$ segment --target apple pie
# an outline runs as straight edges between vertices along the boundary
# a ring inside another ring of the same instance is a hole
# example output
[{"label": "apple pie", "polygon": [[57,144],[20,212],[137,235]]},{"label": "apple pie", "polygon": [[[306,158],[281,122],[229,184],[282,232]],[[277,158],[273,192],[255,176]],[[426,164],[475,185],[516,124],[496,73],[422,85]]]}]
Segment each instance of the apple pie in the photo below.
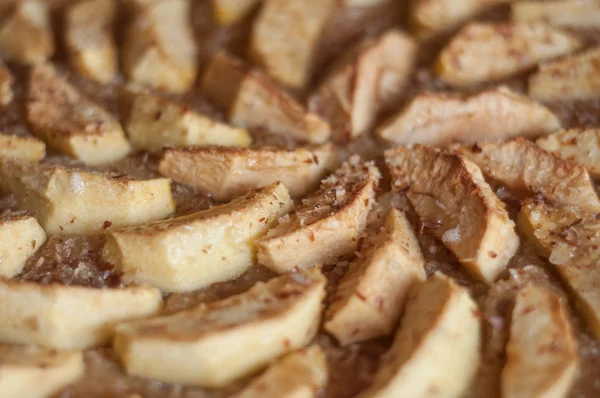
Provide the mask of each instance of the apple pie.
[{"label": "apple pie", "polygon": [[599,0],[9,0],[0,2],[0,398],[600,398],[600,31]]}]

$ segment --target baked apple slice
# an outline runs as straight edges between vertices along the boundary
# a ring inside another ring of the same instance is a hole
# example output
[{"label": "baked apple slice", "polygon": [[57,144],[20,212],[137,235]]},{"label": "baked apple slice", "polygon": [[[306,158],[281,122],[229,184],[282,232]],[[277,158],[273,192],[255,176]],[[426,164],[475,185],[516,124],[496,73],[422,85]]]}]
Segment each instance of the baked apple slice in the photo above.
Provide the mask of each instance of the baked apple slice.
[{"label": "baked apple slice", "polygon": [[155,94],[129,86],[123,91],[121,96],[124,104],[124,127],[133,146],[140,149],[153,152],[161,150],[164,146],[179,147],[215,145],[227,146],[246,147],[251,144],[251,136],[245,129],[235,128],[219,122],[198,113],[185,106],[161,97]]},{"label": "baked apple slice", "polygon": [[332,175],[323,180],[318,191],[311,196],[303,200],[301,205],[291,214],[279,219],[279,223],[258,241],[258,262],[275,272],[284,273],[296,268],[304,268],[319,265],[355,250],[359,234],[365,229],[368,214],[375,202],[375,192],[380,176],[379,171],[372,162],[364,162],[357,156],[353,156]]},{"label": "baked apple slice", "polygon": [[316,54],[318,50],[321,36],[329,19],[336,10],[338,5],[336,0],[265,0],[254,24],[251,40],[251,52],[253,60],[259,65],[263,67],[272,78],[279,83],[290,88],[302,90],[307,86],[312,76]]},{"label": "baked apple slice", "polygon": [[414,0],[410,12],[410,23],[412,32],[420,39],[428,39],[452,30],[466,21],[495,6],[511,2],[511,0]]},{"label": "baked apple slice", "polygon": [[501,389],[504,397],[566,397],[574,381],[578,366],[577,341],[570,324],[566,310],[556,293],[547,288],[535,285],[530,283],[517,294],[512,316],[510,336],[506,349],[506,362],[502,374]]},{"label": "baked apple slice", "polygon": [[301,141],[313,143],[322,143],[328,140],[330,133],[330,126],[314,114],[309,112],[299,103],[264,75],[256,70],[252,70],[239,60],[220,51],[212,59],[207,67],[202,80],[202,88],[207,97],[228,114],[230,122],[237,126],[250,129],[264,130],[272,134],[286,136]]},{"label": "baked apple slice", "polygon": [[25,397],[32,398],[52,396],[71,383],[82,377],[85,371],[85,367],[82,352],[78,351],[59,351],[46,349],[34,346],[17,346],[1,344],[0,349],[0,373],[2,377],[0,381],[0,396],[7,397]]},{"label": "baked apple slice", "polygon": [[368,132],[373,126],[380,111],[400,96],[412,74],[413,67],[415,62],[417,46],[413,39],[399,31],[393,30],[385,33],[376,39],[367,39],[360,43],[354,54],[343,59],[335,66],[313,96],[309,100],[309,109],[329,121],[336,139],[343,142]]},{"label": "baked apple slice", "polygon": [[166,150],[159,165],[160,173],[178,182],[193,186],[212,195],[217,201],[225,201],[247,193],[250,189],[263,187],[280,181],[287,187],[292,197],[300,197],[317,188],[320,180],[338,162],[331,144],[324,144],[317,147],[299,147],[291,150],[269,147],[246,149],[220,148],[172,148]]},{"label": "baked apple slice", "polygon": [[197,307],[170,315],[121,324],[117,326],[114,347],[128,373],[162,381],[213,388],[221,387],[237,379],[258,371],[280,356],[305,346],[313,339],[318,329],[325,292],[326,278],[317,270],[289,273],[265,283],[259,283],[246,292],[211,304],[201,304]]},{"label": "baked apple slice", "polygon": [[14,9],[0,27],[0,53],[4,59],[28,65],[34,65],[42,63],[52,56],[55,50],[55,45],[51,25],[49,9],[46,0],[23,0],[15,3]]},{"label": "baked apple slice", "polygon": [[537,72],[530,76],[529,81],[529,96],[538,100],[549,102],[555,101],[588,100],[600,97],[600,47],[595,47],[585,52],[552,62],[542,64]]},{"label": "baked apple slice", "polygon": [[475,375],[479,365],[480,353],[481,326],[477,314],[477,306],[465,289],[458,286],[451,280],[438,274],[431,277],[413,291],[407,303],[406,309],[392,346],[386,355],[375,376],[372,386],[357,397],[364,398],[429,397],[433,394],[448,397],[456,397],[463,396]]},{"label": "baked apple slice", "polygon": [[117,49],[112,32],[116,11],[116,0],[84,0],[69,7],[65,21],[65,42],[70,64],[81,74],[100,83],[107,83],[113,80],[117,72],[118,64]]},{"label": "baked apple slice", "polygon": [[0,219],[0,276],[10,278],[20,273],[24,267],[25,263],[42,245],[46,240],[46,234],[35,218],[28,216],[20,216]]},{"label": "baked apple slice", "polygon": [[48,348],[67,349],[80,349],[105,344],[112,338],[114,324],[120,321],[147,317],[155,314],[162,308],[162,294],[158,289],[141,286],[135,286],[120,288],[101,289],[57,284],[46,285],[34,282],[0,279],[0,341],[16,344],[33,344]]},{"label": "baked apple slice", "polygon": [[324,388],[328,378],[327,360],[325,354],[321,348],[316,344],[304,349],[300,350],[288,355],[270,366],[268,370],[254,380],[239,393],[235,394],[230,398],[276,398],[313,397],[316,391]]},{"label": "baked apple slice", "polygon": [[253,191],[226,204],[188,215],[142,225],[137,227],[113,229],[107,232],[107,241],[103,254],[108,262],[116,265],[117,269],[123,273],[126,280],[132,280],[138,283],[149,283],[169,292],[189,291],[209,286],[214,283],[233,279],[241,275],[252,265],[255,258],[256,242],[278,219],[292,209],[293,203],[285,186],[279,183],[261,189]]},{"label": "baked apple slice", "polygon": [[190,0],[163,0],[159,1],[147,2],[142,6],[135,7],[133,19],[128,25],[124,39],[121,58],[124,72],[127,78],[131,81],[173,93],[182,93],[188,91],[194,84],[197,73],[197,50],[191,25]]},{"label": "baked apple slice", "polygon": [[574,161],[585,167],[593,178],[600,178],[600,128],[596,129],[592,128],[575,128],[561,130],[553,134],[539,138],[536,142],[538,146],[547,151],[551,152],[564,159]]},{"label": "baked apple slice", "polygon": [[481,143],[470,147],[464,146],[457,148],[459,152],[478,165],[482,170],[484,174],[501,183],[516,193],[528,195],[542,194],[551,201],[568,205],[576,205],[587,210],[600,210],[600,202],[586,169],[577,163],[562,159],[552,153],[547,152],[534,143],[523,138],[518,138],[514,140],[502,143]]},{"label": "baked apple slice", "polygon": [[87,98],[63,77],[59,75],[53,66],[49,64],[36,66],[30,73],[26,104],[26,111],[27,121],[35,135],[46,142],[51,149],[64,153],[90,165],[98,165],[105,164],[122,159],[129,153],[131,149],[119,122],[112,114],[91,100]]},{"label": "baked apple slice", "polygon": [[600,3],[596,0],[561,0],[549,2],[527,1],[517,1],[512,4],[512,17],[515,22],[545,22],[555,26],[573,28],[588,29],[592,29],[600,27]]},{"label": "baked apple slice", "polygon": [[39,162],[46,156],[46,146],[44,142],[34,137],[0,134],[0,159],[14,159],[32,162]]},{"label": "baked apple slice", "polygon": [[354,343],[386,335],[391,334],[398,322],[411,287],[425,280],[424,261],[418,241],[405,215],[398,210],[392,209],[387,216],[385,224],[371,240],[366,243],[355,261],[350,264],[348,271],[341,281],[335,296],[326,312],[324,328],[330,333],[343,345]]},{"label": "baked apple slice", "polygon": [[438,59],[437,72],[443,81],[454,87],[463,87],[507,78],[534,68],[539,63],[570,54],[581,47],[582,43],[575,35],[542,23],[494,23],[472,22],[459,31],[442,51]]},{"label": "baked apple slice", "polygon": [[436,146],[448,144],[457,141],[467,143],[483,141],[501,141],[519,136],[532,137],[543,135],[556,131],[561,127],[559,119],[548,108],[529,99],[505,87],[505,86],[484,91],[474,95],[463,97],[453,95],[433,93],[418,94],[404,109],[378,129],[378,135],[389,141],[404,145],[418,143]]},{"label": "baked apple slice", "polygon": [[491,283],[499,276],[515,253],[519,245],[519,240],[514,230],[514,224],[510,219],[503,204],[496,196],[484,179],[480,169],[476,165],[460,155],[417,144],[411,148],[399,147],[385,152],[386,162],[392,174],[392,187],[397,191],[405,192],[416,212],[436,237],[453,252],[464,267],[476,278],[484,282]]},{"label": "baked apple slice", "polygon": [[599,226],[598,221],[600,213],[584,211],[577,207],[549,203],[542,199],[530,199],[523,204],[519,216],[519,224],[521,229],[530,240],[536,244],[542,254],[549,257],[549,262],[554,266],[577,303],[578,307],[596,338],[600,338],[600,292],[597,287],[600,283],[600,271],[597,266],[600,259],[600,240],[597,233]]},{"label": "baked apple slice", "polygon": [[148,180],[134,180],[123,177],[111,178],[101,174],[42,164],[25,163],[13,161],[0,163],[0,186],[14,194],[21,208],[28,211],[35,216],[48,234],[101,234],[107,225],[115,227],[141,224],[146,222],[165,218],[174,212],[174,204],[171,194],[170,180],[163,178]]}]

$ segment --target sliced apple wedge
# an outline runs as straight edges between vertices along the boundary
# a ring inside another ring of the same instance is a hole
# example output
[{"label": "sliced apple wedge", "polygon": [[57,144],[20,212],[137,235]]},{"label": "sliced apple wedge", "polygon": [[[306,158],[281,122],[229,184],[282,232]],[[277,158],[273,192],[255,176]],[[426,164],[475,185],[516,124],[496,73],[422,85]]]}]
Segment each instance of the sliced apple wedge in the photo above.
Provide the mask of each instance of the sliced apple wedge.
[{"label": "sliced apple wedge", "polygon": [[245,388],[240,392],[230,398],[289,398],[314,397],[317,391],[324,388],[328,378],[327,360],[324,352],[317,344],[301,350],[288,355],[275,363],[263,374],[255,379]]},{"label": "sliced apple wedge", "polygon": [[264,147],[253,149],[205,148],[179,148],[167,149],[159,165],[160,173],[178,182],[193,186],[212,195],[217,201],[225,201],[247,193],[250,189],[263,187],[280,181],[287,187],[292,197],[300,197],[317,188],[320,180],[338,162],[331,145],[325,144],[314,148],[298,148],[289,150],[272,147]]},{"label": "sliced apple wedge", "polygon": [[432,233],[453,252],[464,267],[476,278],[487,283],[493,282],[504,269],[519,247],[519,240],[514,230],[514,224],[510,219],[503,204],[495,195],[476,165],[460,155],[417,144],[411,148],[399,147],[385,152],[386,162],[392,174],[392,187],[398,191],[405,191],[417,213]]},{"label": "sliced apple wedge", "polygon": [[33,65],[42,63],[48,59],[55,51],[55,47],[50,18],[50,13],[46,0],[25,0],[17,2],[12,12],[3,23],[0,27],[0,53],[4,59],[24,64]]},{"label": "sliced apple wedge", "polygon": [[412,32],[420,39],[424,40],[452,30],[466,21],[495,6],[511,2],[511,0],[415,0],[410,11],[410,23]]},{"label": "sliced apple wedge", "polygon": [[277,273],[284,273],[295,268],[304,268],[319,265],[355,250],[359,234],[365,229],[368,214],[375,201],[375,192],[380,176],[379,171],[372,162],[364,162],[357,156],[353,156],[338,169],[334,174],[323,180],[319,190],[308,198],[303,200],[301,205],[290,215],[279,219],[278,225],[269,231],[266,236],[258,241],[258,262]]},{"label": "sliced apple wedge", "polygon": [[462,397],[476,373],[479,363],[481,326],[477,316],[477,307],[467,291],[457,285],[451,280],[438,274],[431,277],[417,288],[410,297],[402,321],[391,348],[377,372],[372,386],[358,396],[361,398],[429,397],[433,396]]},{"label": "sliced apple wedge", "polygon": [[361,250],[357,260],[351,263],[348,271],[339,284],[337,292],[326,313],[325,329],[334,336],[342,345],[346,345],[386,335],[391,334],[399,319],[409,292],[413,286],[425,280],[424,261],[418,241],[405,215],[398,210],[392,209],[387,216],[385,224],[374,238]]},{"label": "sliced apple wedge", "polygon": [[281,355],[303,347],[311,341],[318,330],[325,291],[326,280],[318,269],[287,274],[264,283],[258,283],[245,293],[220,301],[167,316],[117,325],[114,347],[128,373],[162,381],[214,388],[223,386],[236,379],[256,372]]},{"label": "sliced apple wedge", "polygon": [[322,143],[328,140],[330,133],[330,126],[314,114],[309,112],[299,103],[284,91],[279,88],[263,74],[255,70],[250,70],[247,65],[221,51],[214,56],[207,67],[202,80],[202,87],[207,97],[228,114],[230,122],[243,128],[264,130],[272,134],[288,136],[297,140],[313,143]]},{"label": "sliced apple wedge", "polygon": [[5,64],[0,61],[0,109],[5,106],[9,104],[12,100],[14,95],[13,91],[12,86],[14,82],[14,78],[12,74]]},{"label": "sliced apple wedge", "polygon": [[108,83],[115,77],[118,65],[117,50],[112,31],[117,5],[115,0],[85,0],[71,6],[66,13],[65,30],[65,41],[70,63],[78,72],[91,79],[103,83]]},{"label": "sliced apple wedge", "polygon": [[180,93],[188,91],[194,84],[197,72],[197,50],[194,40],[191,24],[189,0],[165,0],[151,2],[143,7],[139,6],[127,29],[123,43],[122,56],[123,69],[127,78],[131,81],[169,92]]},{"label": "sliced apple wedge", "polygon": [[44,142],[34,137],[28,137],[13,135],[6,135],[0,134],[0,159],[15,159],[32,162],[39,162],[45,157],[46,149]]},{"label": "sliced apple wedge", "polygon": [[491,141],[504,140],[519,136],[532,137],[546,134],[556,131],[561,127],[559,119],[548,108],[529,99],[505,87],[501,86],[467,97],[462,97],[433,93],[423,93],[418,95],[399,113],[378,129],[378,135],[387,140],[404,145],[418,143],[437,146],[448,144],[455,141],[470,143],[481,141]]},{"label": "sliced apple wedge", "polygon": [[230,26],[241,20],[249,14],[261,4],[262,0],[211,0],[211,5],[215,19],[221,26]]},{"label": "sliced apple wedge", "polygon": [[295,89],[304,89],[311,79],[315,60],[321,36],[327,23],[337,8],[336,0],[265,0],[254,25],[251,40],[251,52],[253,60],[259,65],[263,67],[274,80],[283,85]]},{"label": "sliced apple wedge", "polygon": [[441,79],[452,86],[459,87],[499,80],[524,72],[535,67],[538,63],[569,54],[581,47],[581,41],[572,34],[542,23],[521,24],[515,23],[492,23],[472,22],[459,32],[442,51],[438,60],[437,70]]},{"label": "sliced apple wedge", "polygon": [[130,146],[126,139],[119,122],[112,114],[82,94],[63,77],[58,75],[54,67],[49,64],[36,66],[30,73],[26,105],[27,120],[34,134],[47,143],[50,148],[64,153],[90,165],[98,165],[113,162],[124,158],[130,151]]},{"label": "sliced apple wedge", "polygon": [[596,338],[600,340],[600,291],[598,287],[600,283],[600,270],[598,266],[600,259],[600,240],[598,236],[600,213],[596,212],[587,212],[576,207],[557,204],[551,204],[543,200],[528,200],[522,205],[519,217],[519,223],[522,231],[537,245],[541,253],[549,257],[549,262],[553,264],[570,292],[578,303],[584,317]]},{"label": "sliced apple wedge", "polygon": [[538,100],[548,102],[555,101],[586,100],[600,97],[600,47],[596,47],[583,53],[575,55],[556,61],[541,65],[538,71],[529,77],[529,96]]},{"label": "sliced apple wedge", "polygon": [[400,31],[392,30],[375,39],[366,39],[360,45],[355,55],[335,66],[313,96],[309,100],[309,109],[330,122],[336,140],[343,142],[365,133],[371,129],[381,109],[400,96],[412,74],[416,56],[417,46],[413,39]]},{"label": "sliced apple wedge", "polygon": [[111,178],[96,173],[73,170],[56,166],[6,161],[0,164],[0,186],[14,193],[21,207],[28,211],[38,219],[48,234],[64,233],[69,234],[97,234],[103,232],[105,225],[109,224],[115,227],[139,224],[164,218],[174,212],[174,206],[169,179],[161,178],[150,180],[133,180],[126,178]]},{"label": "sliced apple wedge", "polygon": [[539,138],[536,142],[538,146],[547,151],[551,152],[564,159],[573,161],[578,163],[585,167],[593,178],[600,178],[600,128],[596,129],[592,128],[587,129],[583,128],[576,128],[574,129],[565,129],[544,137]]},{"label": "sliced apple wedge", "polygon": [[35,218],[28,216],[22,216],[20,217],[15,217],[0,219],[0,276],[10,278],[20,273],[27,259],[33,255],[42,245],[46,240],[46,234]]},{"label": "sliced apple wedge", "polygon": [[586,169],[577,163],[562,159],[552,153],[545,151],[534,143],[523,138],[519,138],[503,143],[481,143],[470,147],[464,146],[456,148],[460,153],[481,167],[484,174],[501,183],[516,193],[528,195],[542,194],[550,200],[562,204],[579,206],[583,209],[600,211],[600,202]]},{"label": "sliced apple wedge", "polygon": [[568,319],[568,315],[558,296],[549,289],[529,284],[518,293],[512,313],[512,321],[509,341],[506,350],[507,359],[502,374],[502,396],[507,398],[526,397],[567,397],[576,375],[578,364],[577,342]]},{"label": "sliced apple wedge", "polygon": [[107,241],[104,251],[104,257],[124,274],[124,278],[139,282],[148,283],[170,292],[188,291],[208,286],[214,283],[236,278],[251,266],[255,257],[255,241],[267,232],[268,228],[293,207],[293,203],[285,186],[279,182],[268,187],[249,193],[226,204],[203,211],[184,216],[130,228],[112,229],[107,233]]},{"label": "sliced apple wedge", "polygon": [[591,29],[600,27],[600,3],[596,0],[561,0],[557,1],[546,2],[530,1],[519,1],[512,4],[512,17],[515,22],[534,22],[536,21],[545,22],[555,26],[572,28]]},{"label": "sliced apple wedge", "polygon": [[0,279],[0,341],[15,344],[35,344],[44,347],[62,349],[81,349],[107,343],[112,336],[114,324],[121,321],[146,317],[156,314],[162,308],[162,294],[158,289],[140,286],[115,289],[100,289],[58,284],[43,285],[39,283]]},{"label": "sliced apple wedge", "polygon": [[180,147],[214,145],[245,147],[249,146],[251,142],[251,137],[247,130],[229,126],[211,119],[175,102],[170,101],[152,93],[130,87],[123,91],[122,97],[125,104],[124,127],[133,146],[137,148],[149,151],[157,151],[166,146]]},{"label": "sliced apple wedge", "polygon": [[84,374],[85,368],[82,352],[78,351],[71,351],[59,352],[33,346],[15,346],[1,344],[0,349],[0,391],[0,396],[9,397],[43,398],[53,396],[63,388],[80,378]]}]

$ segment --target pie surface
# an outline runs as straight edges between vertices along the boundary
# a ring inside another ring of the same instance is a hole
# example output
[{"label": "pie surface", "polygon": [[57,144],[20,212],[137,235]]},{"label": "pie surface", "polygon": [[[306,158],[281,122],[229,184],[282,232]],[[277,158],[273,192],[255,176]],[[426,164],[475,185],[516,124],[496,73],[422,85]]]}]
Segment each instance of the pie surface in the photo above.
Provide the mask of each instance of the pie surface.
[{"label": "pie surface", "polygon": [[287,0],[12,0],[0,7],[0,396],[166,398],[279,397],[553,397],[592,398],[600,396],[600,206],[597,181],[600,159],[600,5],[596,0],[513,1],[507,0]]}]

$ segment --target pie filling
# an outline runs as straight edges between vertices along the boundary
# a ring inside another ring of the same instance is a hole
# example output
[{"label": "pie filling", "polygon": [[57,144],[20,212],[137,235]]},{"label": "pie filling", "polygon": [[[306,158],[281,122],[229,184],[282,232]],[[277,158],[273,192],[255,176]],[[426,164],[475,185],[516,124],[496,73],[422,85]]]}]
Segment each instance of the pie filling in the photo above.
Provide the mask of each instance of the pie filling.
[{"label": "pie filling", "polygon": [[0,7],[0,343],[0,396],[165,398],[170,397],[492,397],[541,396],[590,398],[600,396],[600,203],[596,181],[600,167],[600,3],[589,0],[526,1],[369,0],[209,0],[22,0]]}]

